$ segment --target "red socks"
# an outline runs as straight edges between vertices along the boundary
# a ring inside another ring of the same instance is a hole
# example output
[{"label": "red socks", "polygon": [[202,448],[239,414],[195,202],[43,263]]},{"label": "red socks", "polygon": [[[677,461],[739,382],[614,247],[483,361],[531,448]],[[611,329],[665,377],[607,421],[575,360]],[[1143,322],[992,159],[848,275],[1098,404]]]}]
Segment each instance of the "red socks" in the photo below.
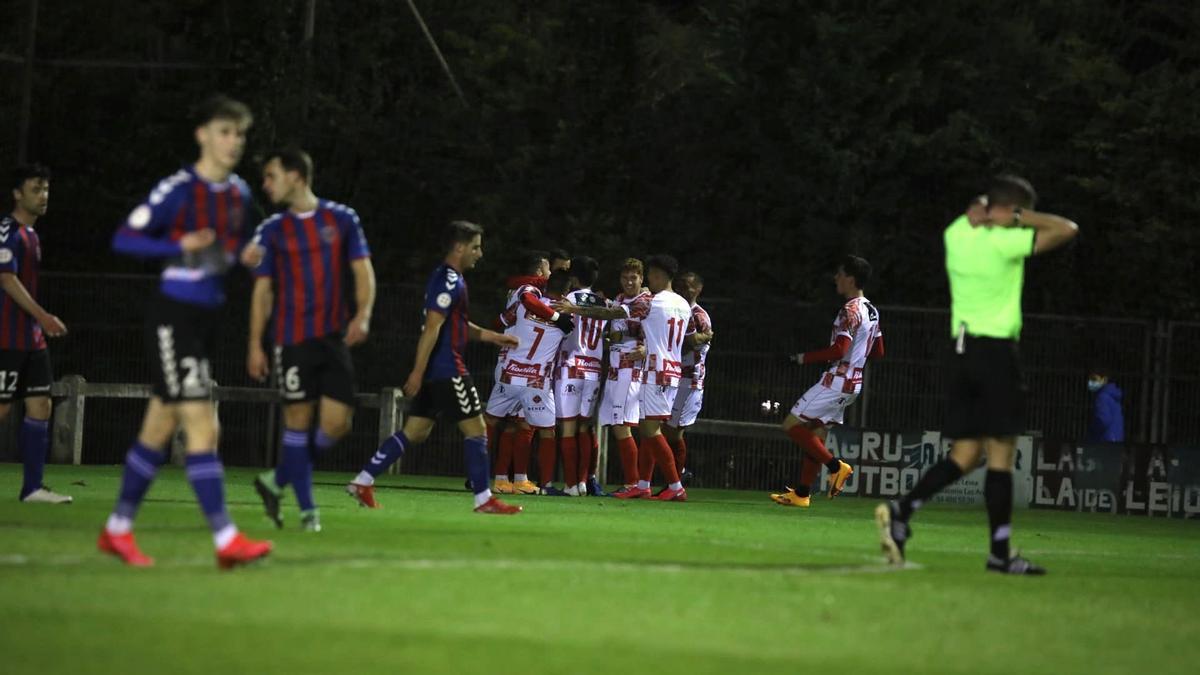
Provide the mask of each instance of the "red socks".
[{"label": "red socks", "polygon": [[656,462],[656,458],[647,438],[641,438],[637,457],[638,461],[638,475],[640,480],[644,480],[649,482],[653,482],[653,474]]},{"label": "red socks", "polygon": [[[643,440],[641,452],[646,452],[648,448],[663,474],[665,479],[668,484],[678,483],[680,479],[671,449],[665,437],[660,433]],[[644,480],[651,480],[647,476]]]},{"label": "red socks", "polygon": [[805,451],[806,455],[820,465],[825,465],[831,461],[833,457],[824,444],[811,430],[801,424],[797,424],[787,431],[788,436]]},{"label": "red socks", "polygon": [[674,460],[677,468],[682,469],[686,467],[687,453],[687,446],[685,438],[680,436],[673,449],[674,453]]},{"label": "red socks", "polygon": [[636,443],[632,436],[618,439],[618,445],[623,473],[624,485],[633,485],[637,483],[639,476],[638,459],[638,448]]},{"label": "red socks", "polygon": [[[493,470],[493,476],[508,475],[514,452],[514,442],[517,435],[514,429],[509,428],[500,434]],[[489,432],[494,433],[494,429],[489,426]]]},{"label": "red socks", "polygon": [[579,482],[586,482],[589,476],[596,473],[598,461],[598,448],[593,435],[590,429],[586,430],[580,430],[578,434],[579,468]]},{"label": "red socks", "polygon": [[568,487],[577,484],[578,464],[579,456],[576,437],[570,436],[559,439],[560,449],[563,462],[563,473],[564,481]]},{"label": "red socks", "polygon": [[515,474],[524,474],[528,476],[532,451],[532,442],[534,431],[531,429],[520,429],[516,430],[512,441],[513,449],[513,466]]},{"label": "red socks", "polygon": [[554,437],[539,437],[538,442],[539,480],[539,484],[543,486],[553,481],[554,477],[555,466],[556,442]]},{"label": "red socks", "polygon": [[802,458],[801,463],[800,485],[793,489],[801,496],[809,496],[811,492],[811,487],[819,474],[820,473],[821,465],[807,458]]}]

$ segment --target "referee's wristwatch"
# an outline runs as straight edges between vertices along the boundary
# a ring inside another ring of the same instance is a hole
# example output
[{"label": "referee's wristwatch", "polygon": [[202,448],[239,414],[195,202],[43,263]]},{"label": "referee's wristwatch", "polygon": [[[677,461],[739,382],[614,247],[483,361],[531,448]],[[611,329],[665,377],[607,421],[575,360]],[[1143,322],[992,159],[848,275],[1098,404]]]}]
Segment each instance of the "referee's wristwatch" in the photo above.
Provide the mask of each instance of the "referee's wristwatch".
[{"label": "referee's wristwatch", "polygon": [[1013,222],[1014,226],[1021,226],[1022,207],[1014,207],[1013,212]]}]

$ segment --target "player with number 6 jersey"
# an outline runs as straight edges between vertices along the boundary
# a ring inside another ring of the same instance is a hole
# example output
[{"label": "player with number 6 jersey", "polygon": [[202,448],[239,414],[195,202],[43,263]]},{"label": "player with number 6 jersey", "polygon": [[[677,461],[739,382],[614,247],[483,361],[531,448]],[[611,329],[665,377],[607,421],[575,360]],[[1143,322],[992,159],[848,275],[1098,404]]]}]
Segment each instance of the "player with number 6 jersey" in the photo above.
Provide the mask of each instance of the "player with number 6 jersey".
[{"label": "player with number 6 jersey", "polygon": [[[275,371],[283,402],[284,428],[279,466],[258,476],[253,483],[267,515],[278,528],[284,524],[280,511],[283,488],[291,483],[300,511],[301,526],[312,533],[322,529],[312,490],[313,463],[350,431],[355,403],[355,372],[349,349],[367,340],[375,294],[375,279],[366,238],[356,212],[348,206],[316,197],[312,190],[313,164],[310,155],[295,147],[270,151],[263,164],[263,188],[274,204],[285,208],[262,223],[243,252],[243,263],[253,267],[255,282],[251,303],[247,366],[249,376],[263,382],[270,371],[263,347],[266,324],[273,316],[274,328]],[[353,275],[353,305],[343,296],[347,271]]]},{"label": "player with number 6 jersey", "polygon": [[795,403],[782,425],[783,431],[806,453],[801,462],[801,476],[797,486],[771,496],[772,500],[781,505],[809,507],[811,485],[824,465],[828,470],[828,495],[831,499],[842,491],[853,470],[850,465],[834,457],[824,444],[829,426],[843,423],[845,409],[855,401],[862,389],[863,375],[867,359],[883,357],[883,345],[878,312],[862,292],[871,277],[871,265],[859,256],[848,255],[841,260],[833,277],[837,291],[846,301],[835,320],[829,347],[789,357],[797,364],[830,362],[830,367],[817,384],[812,387]]}]

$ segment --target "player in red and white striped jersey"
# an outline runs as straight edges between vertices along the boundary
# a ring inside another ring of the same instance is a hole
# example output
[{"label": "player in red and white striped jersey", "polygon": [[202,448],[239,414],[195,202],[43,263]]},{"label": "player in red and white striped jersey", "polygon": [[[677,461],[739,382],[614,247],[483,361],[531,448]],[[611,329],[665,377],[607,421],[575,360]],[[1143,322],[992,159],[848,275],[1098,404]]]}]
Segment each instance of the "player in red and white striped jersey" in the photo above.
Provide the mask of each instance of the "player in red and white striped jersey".
[{"label": "player in red and white striped jersey", "polygon": [[[493,471],[495,477],[492,492],[499,494],[537,494],[537,485],[528,479],[528,473],[533,432],[526,424],[523,428],[516,420],[524,416],[523,411],[517,410],[509,419],[493,422],[485,416],[488,426],[489,449],[495,457]],[[507,333],[516,322],[518,307],[523,306],[519,292],[526,286],[531,286],[540,291],[545,288],[546,280],[550,273],[550,264],[547,253],[542,251],[529,251],[524,255],[521,275],[510,277],[506,282],[508,292],[504,310],[497,319],[495,329]],[[493,393],[500,380],[508,350],[506,346],[499,352],[493,380]],[[512,481],[509,476],[510,467],[513,472]],[[538,301],[526,299],[532,304]]]},{"label": "player in red and white striped jersey", "polygon": [[[686,493],[681,484],[670,448],[661,432],[662,425],[669,419],[682,372],[681,351],[691,314],[689,303],[671,290],[672,280],[678,272],[678,264],[672,256],[656,254],[646,261],[646,282],[653,296],[648,307],[643,304],[632,305],[628,308],[597,308],[581,307],[566,303],[556,306],[560,311],[598,318],[620,318],[613,312],[628,313],[629,318],[639,319],[646,356],[641,381],[639,430],[642,442],[637,454],[646,458],[654,457],[670,485],[655,498],[667,501],[686,501]],[[640,474],[637,487],[614,494],[617,498],[633,498],[649,496],[649,476]],[[639,457],[639,474],[647,462]]]},{"label": "player in red and white striped jersey", "polygon": [[690,473],[686,470],[687,447],[684,435],[685,429],[694,424],[703,405],[706,360],[713,334],[712,325],[708,312],[696,303],[703,288],[703,279],[696,272],[686,272],[677,278],[678,293],[691,305],[691,316],[682,354],[682,376],[670,420],[664,428],[663,432],[672,448],[676,465],[685,482]]},{"label": "player in red and white striped jersey", "polygon": [[[567,485],[566,493],[571,496],[586,496],[588,492],[587,480],[592,471],[592,456],[594,447],[592,418],[600,390],[604,339],[607,323],[606,319],[581,316],[574,316],[575,332],[562,341],[559,372],[555,384],[555,396],[561,430],[559,443],[564,465],[564,480]],[[565,299],[572,304],[583,307],[605,307],[608,303],[592,290],[598,276],[599,265],[595,259],[583,255],[572,260],[570,264],[571,290]]]},{"label": "player in red and white striped jersey", "polygon": [[828,470],[828,496],[832,498],[840,493],[853,471],[850,465],[833,457],[824,444],[829,426],[842,423],[845,409],[853,403],[861,391],[865,366],[868,358],[882,358],[883,344],[878,312],[862,293],[870,279],[871,265],[861,257],[849,255],[842,259],[833,278],[838,292],[847,301],[835,319],[830,346],[824,349],[793,355],[790,359],[797,364],[827,362],[832,364],[818,383],[812,387],[796,402],[782,426],[789,437],[804,450],[800,482],[797,487],[770,497],[780,505],[808,507],[810,502],[809,491],[823,464]]},{"label": "player in red and white striped jersey", "polygon": [[[568,275],[563,272],[555,272],[547,279],[545,296],[535,286],[527,285],[517,289],[518,304],[514,323],[506,333],[518,339],[518,345],[509,349],[488,403],[485,418],[492,427],[501,419],[515,416],[518,409],[524,411],[524,418],[516,421],[520,429],[537,429],[540,455],[554,458],[556,405],[553,388],[553,376],[563,336],[575,330],[571,318],[550,309],[549,302],[561,298],[568,285]],[[548,472],[544,467],[540,480],[543,488],[550,484],[554,466],[551,460]]]},{"label": "player in red and white striped jersey", "polygon": [[598,416],[600,425],[611,427],[618,446],[625,486],[615,494],[621,494],[636,487],[639,476],[637,444],[632,435],[632,430],[640,422],[640,400],[641,378],[645,352],[641,337],[640,319],[648,313],[652,295],[643,286],[643,264],[636,257],[624,260],[620,273],[621,293],[600,316],[609,320],[609,367]]}]

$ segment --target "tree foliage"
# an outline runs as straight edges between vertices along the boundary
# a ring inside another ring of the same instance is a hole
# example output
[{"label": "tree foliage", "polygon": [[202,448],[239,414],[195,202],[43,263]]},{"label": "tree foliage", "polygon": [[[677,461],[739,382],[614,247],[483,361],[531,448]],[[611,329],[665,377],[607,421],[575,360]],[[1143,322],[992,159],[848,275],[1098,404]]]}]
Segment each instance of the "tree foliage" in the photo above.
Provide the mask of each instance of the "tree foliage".
[{"label": "tree foliage", "polygon": [[[889,304],[944,305],[940,230],[993,173],[1012,170],[1033,180],[1047,209],[1078,220],[1084,230],[1075,247],[1032,265],[1026,308],[1052,312],[1192,317],[1198,308],[1190,280],[1199,254],[1194,158],[1200,148],[1200,8],[1171,0],[1019,0],[1010,3],[750,0],[633,2],[426,0],[417,3],[466,96],[459,100],[403,1],[319,2],[310,66],[302,39],[304,0],[219,1],[111,0],[83,3],[43,0],[37,51],[42,58],[196,61],[232,67],[189,70],[40,67],[35,88],[34,154],[56,167],[55,198],[45,227],[49,265],[58,269],[128,269],[102,252],[114,223],[160,177],[194,153],[182,111],[211,90],[222,90],[250,101],[257,114],[252,150],[283,142],[300,143],[316,156],[318,193],[351,203],[363,214],[384,279],[418,280],[429,266],[440,224],[453,217],[472,218],[490,227],[481,282],[504,277],[521,246],[558,244],[599,257],[609,270],[626,255],[669,250],[706,275],[710,294],[765,292],[807,299],[827,294],[830,259],[851,250],[870,258],[879,272],[874,300]],[[8,62],[3,116],[15,120],[19,68]],[[0,28],[10,53],[19,53],[21,21]],[[11,133],[0,139],[0,150],[13,157]]]}]

